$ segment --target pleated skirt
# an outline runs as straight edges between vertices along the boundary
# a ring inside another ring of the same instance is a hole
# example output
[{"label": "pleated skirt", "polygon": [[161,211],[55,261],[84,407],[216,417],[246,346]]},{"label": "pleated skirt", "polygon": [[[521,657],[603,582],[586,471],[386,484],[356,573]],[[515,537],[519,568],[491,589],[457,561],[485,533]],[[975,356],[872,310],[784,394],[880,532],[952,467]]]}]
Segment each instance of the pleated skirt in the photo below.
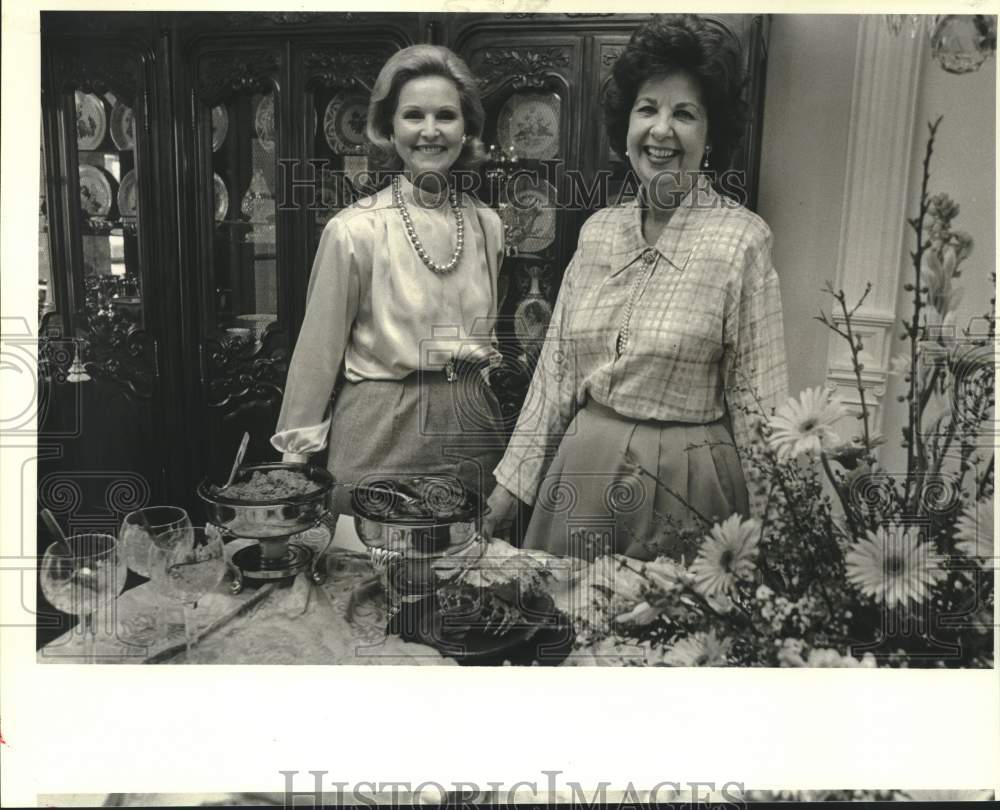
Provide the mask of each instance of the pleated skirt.
[{"label": "pleated skirt", "polygon": [[724,419],[704,425],[630,419],[592,401],[576,413],[539,488],[523,545],[528,548],[591,559],[604,553],[617,553],[644,560],[664,556],[690,560],[698,538],[733,513],[749,514],[747,489],[733,437]]},{"label": "pleated skirt", "polygon": [[[494,484],[492,472],[502,455],[505,444],[500,407],[495,396],[478,371],[469,367],[452,383],[440,372],[416,372],[401,380],[341,381],[334,401],[329,438],[328,468],[337,482],[360,483],[374,479],[426,474],[447,474],[456,476],[464,485],[487,497]],[[338,486],[333,489],[330,506],[337,514],[351,514],[351,490]]]}]

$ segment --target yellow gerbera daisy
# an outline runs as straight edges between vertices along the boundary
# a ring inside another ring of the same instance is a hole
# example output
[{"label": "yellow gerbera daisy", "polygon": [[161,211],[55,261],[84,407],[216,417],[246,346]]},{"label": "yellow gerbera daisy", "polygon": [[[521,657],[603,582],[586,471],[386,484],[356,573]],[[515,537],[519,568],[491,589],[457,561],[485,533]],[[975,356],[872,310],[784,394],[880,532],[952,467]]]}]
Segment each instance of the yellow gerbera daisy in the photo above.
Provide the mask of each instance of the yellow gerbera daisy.
[{"label": "yellow gerbera daisy", "polygon": [[802,391],[799,401],[791,398],[779,408],[771,421],[772,433],[768,441],[781,462],[807,453],[819,453],[824,447],[838,445],[840,440],[832,426],[849,413],[838,396],[821,387]]},{"label": "yellow gerbera daisy", "polygon": [[902,606],[911,601],[919,603],[926,599],[932,586],[946,575],[930,557],[934,552],[930,544],[921,542],[917,530],[913,528],[895,527],[889,532],[883,527],[876,533],[869,531],[866,538],[857,541],[846,555],[847,577],[862,593],[888,605],[898,604]]},{"label": "yellow gerbera daisy", "polygon": [[690,569],[695,579],[695,588],[706,597],[734,591],[737,580],[749,580],[753,575],[759,540],[759,523],[753,519],[742,521],[740,514],[733,514],[721,524],[713,526],[710,535],[704,539],[698,554]]}]

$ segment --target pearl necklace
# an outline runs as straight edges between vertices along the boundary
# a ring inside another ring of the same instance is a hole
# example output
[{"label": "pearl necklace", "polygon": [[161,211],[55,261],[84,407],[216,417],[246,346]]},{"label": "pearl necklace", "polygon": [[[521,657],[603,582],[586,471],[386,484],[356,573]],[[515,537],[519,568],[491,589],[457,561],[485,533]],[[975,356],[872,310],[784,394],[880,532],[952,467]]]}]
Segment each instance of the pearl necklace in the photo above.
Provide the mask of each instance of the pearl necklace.
[{"label": "pearl necklace", "polygon": [[464,218],[454,189],[449,189],[449,201],[456,220],[457,230],[457,243],[449,262],[444,265],[438,265],[432,260],[420,241],[401,193],[398,175],[393,177],[392,184],[392,193],[394,205],[398,208],[406,231],[411,243],[424,264],[433,272],[438,275],[446,275],[451,273],[456,269],[464,247]]}]

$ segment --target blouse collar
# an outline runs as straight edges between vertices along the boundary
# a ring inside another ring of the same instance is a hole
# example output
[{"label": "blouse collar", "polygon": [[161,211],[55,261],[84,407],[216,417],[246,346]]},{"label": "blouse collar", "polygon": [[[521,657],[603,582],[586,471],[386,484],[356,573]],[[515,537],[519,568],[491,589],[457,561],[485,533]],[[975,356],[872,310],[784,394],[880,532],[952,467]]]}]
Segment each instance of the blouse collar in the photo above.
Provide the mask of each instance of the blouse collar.
[{"label": "blouse collar", "polygon": [[[417,206],[423,208],[429,208],[434,209],[438,206],[428,206],[418,201],[416,197],[417,191],[411,180],[407,177],[405,173],[401,172],[397,176],[399,180],[400,190],[404,203],[410,206]],[[446,197],[440,205],[446,209],[449,209],[449,203]]]},{"label": "blouse collar", "polygon": [[649,251],[653,251],[679,270],[683,270],[699,239],[703,227],[707,220],[705,213],[725,204],[722,197],[713,189],[706,174],[699,174],[691,189],[683,198],[653,247],[647,243],[642,232],[642,193],[625,208],[627,214],[621,226],[616,230],[611,251],[612,276],[616,275],[637,261]]}]

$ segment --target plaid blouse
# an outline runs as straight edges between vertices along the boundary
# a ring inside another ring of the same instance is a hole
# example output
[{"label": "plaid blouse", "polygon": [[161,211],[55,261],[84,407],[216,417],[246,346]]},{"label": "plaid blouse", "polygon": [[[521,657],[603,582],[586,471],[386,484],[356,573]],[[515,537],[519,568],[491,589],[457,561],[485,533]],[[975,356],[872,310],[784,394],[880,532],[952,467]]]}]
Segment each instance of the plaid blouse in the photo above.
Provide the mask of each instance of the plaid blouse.
[{"label": "plaid blouse", "polygon": [[[628,418],[705,424],[730,415],[737,449],[747,447],[754,433],[743,406],[754,404],[751,391],[755,391],[767,412],[788,395],[779,281],[771,261],[771,230],[758,216],[715,192],[703,177],[679,206],[652,248],[642,236],[642,213],[639,201],[599,211],[584,224],[575,254],[565,274],[536,370],[507,452],[495,471],[496,480],[526,503],[533,503],[538,486],[575,414],[590,398]],[[762,505],[751,489],[751,509],[756,515]],[[740,453],[749,484],[747,461]]]}]

